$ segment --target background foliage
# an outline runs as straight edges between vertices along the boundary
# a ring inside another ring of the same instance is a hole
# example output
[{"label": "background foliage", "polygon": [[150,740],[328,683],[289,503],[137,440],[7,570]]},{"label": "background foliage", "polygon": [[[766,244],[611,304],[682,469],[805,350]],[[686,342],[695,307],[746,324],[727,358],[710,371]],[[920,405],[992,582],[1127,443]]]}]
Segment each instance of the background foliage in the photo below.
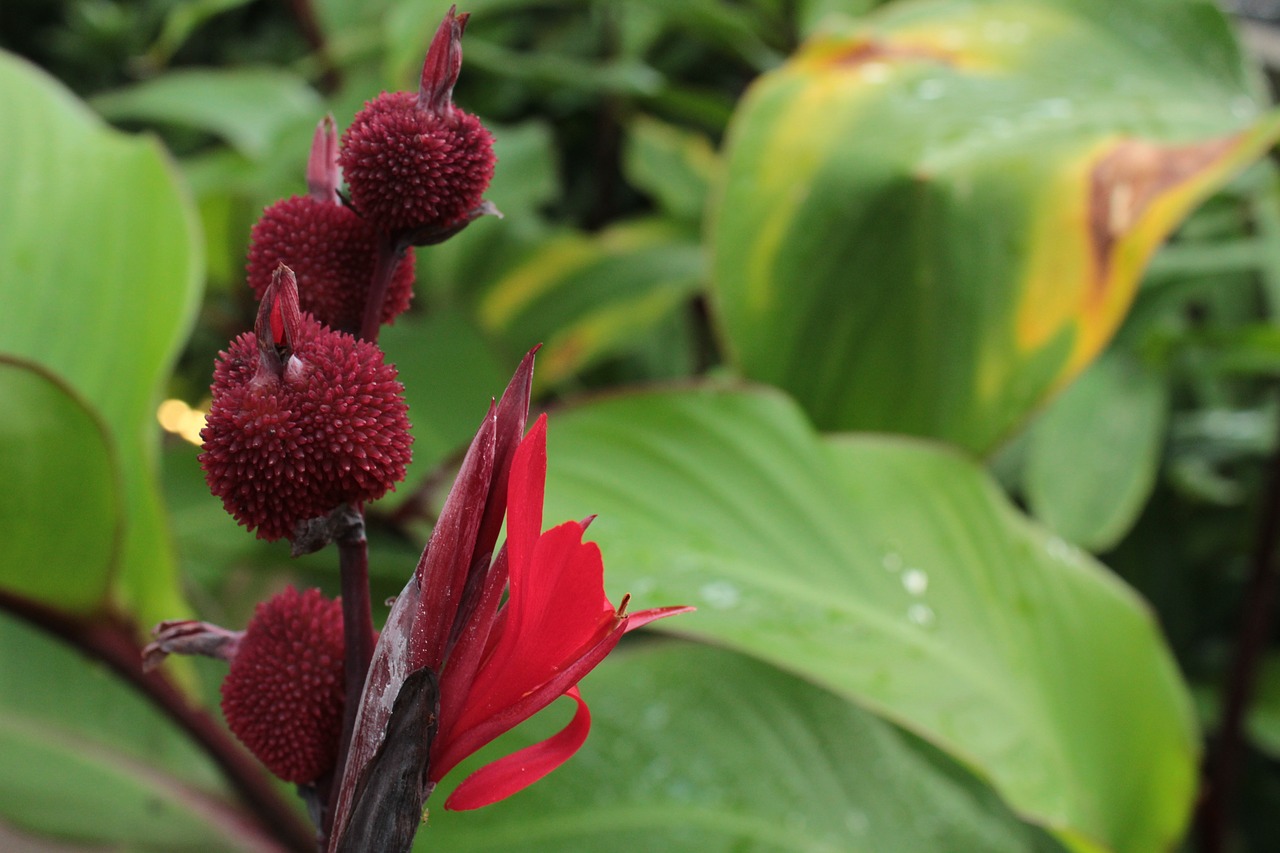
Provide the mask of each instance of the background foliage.
[{"label": "background foliage", "polygon": [[[629,590],[639,606],[691,603],[700,611],[632,641],[582,684],[596,721],[589,744],[567,767],[517,797],[475,814],[432,811],[418,849],[1149,851],[1189,848],[1202,754],[1234,666],[1242,603],[1253,563],[1267,571],[1264,461],[1276,454],[1280,292],[1280,184],[1266,155],[1280,131],[1263,79],[1209,0],[751,0],[475,1],[455,100],[494,128],[499,165],[489,198],[504,212],[419,255],[416,303],[381,339],[406,386],[417,440],[409,481],[370,512],[374,598],[396,592],[415,563],[462,447],[524,350],[541,340],[534,405],[552,409],[547,519],[593,515],[614,599]],[[258,599],[290,582],[337,590],[336,562],[328,553],[297,560],[241,531],[206,491],[191,446],[153,420],[162,397],[203,406],[214,353],[251,324],[255,304],[242,276],[248,230],[266,203],[301,191],[310,133],[328,110],[342,126],[378,90],[413,86],[425,46],[448,4],[440,1],[10,0],[0,15],[0,412],[0,605],[86,630],[111,625],[138,639],[157,620],[188,615],[241,627]],[[0,842],[151,850],[276,849],[208,755],[103,667],[10,615],[0,617]],[[1249,648],[1263,653],[1232,837],[1242,850],[1278,847],[1280,670],[1265,628]],[[221,669],[174,667],[184,691],[213,709]],[[556,707],[509,736],[529,741],[556,725]]]}]

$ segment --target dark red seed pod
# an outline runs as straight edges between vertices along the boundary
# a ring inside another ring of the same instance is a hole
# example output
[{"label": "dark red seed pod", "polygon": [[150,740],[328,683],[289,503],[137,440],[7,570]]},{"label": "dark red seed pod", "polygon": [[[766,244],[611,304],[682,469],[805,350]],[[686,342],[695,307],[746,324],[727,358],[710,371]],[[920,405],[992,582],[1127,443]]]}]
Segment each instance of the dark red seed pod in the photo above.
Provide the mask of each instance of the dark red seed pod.
[{"label": "dark red seed pod", "polygon": [[[251,231],[247,268],[247,281],[259,299],[263,297],[280,263],[289,266],[297,276],[301,309],[331,328],[354,333],[360,326],[380,247],[379,235],[373,227],[348,207],[309,196],[294,196],[269,206]],[[414,255],[410,248],[394,270],[383,305],[382,322],[387,324],[409,307],[414,291]]]},{"label": "dark red seed pod", "polygon": [[301,593],[292,586],[258,606],[241,640],[221,688],[223,713],[232,732],[274,774],[287,781],[299,784],[311,783],[334,767],[340,738],[344,703],[343,622],[340,600],[328,600],[316,589]]},{"label": "dark red seed pod", "polygon": [[354,206],[370,220],[388,232],[398,234],[429,228],[446,228],[462,220],[479,205],[492,177],[495,163],[491,136],[476,117],[453,108],[440,116],[421,109],[414,92],[384,93],[367,103],[344,135],[340,160]]},{"label": "dark red seed pod", "polygon": [[492,177],[495,163],[492,137],[476,117],[454,107],[451,97],[461,64],[461,37],[468,16],[455,16],[451,9],[439,28],[427,54],[418,92],[383,93],[365,104],[343,136],[339,158],[355,208],[378,227],[396,236],[435,235],[467,222],[481,210],[482,197]]},{"label": "dark red seed pod", "polygon": [[263,301],[256,332],[240,335],[215,363],[211,408],[201,434],[204,450],[199,459],[212,493],[220,498],[228,512],[262,538],[272,540],[291,536],[300,522],[326,515],[341,504],[375,500],[402,479],[411,457],[407,408],[394,366],[386,364],[377,345],[332,330],[298,310],[293,276],[284,267]]}]

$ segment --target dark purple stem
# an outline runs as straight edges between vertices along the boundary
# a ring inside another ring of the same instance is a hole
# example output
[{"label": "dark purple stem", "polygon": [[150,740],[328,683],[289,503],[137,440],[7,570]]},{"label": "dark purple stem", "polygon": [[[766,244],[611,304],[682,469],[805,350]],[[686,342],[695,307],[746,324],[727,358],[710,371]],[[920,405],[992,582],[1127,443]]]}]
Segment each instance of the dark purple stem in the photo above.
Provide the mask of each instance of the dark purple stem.
[{"label": "dark purple stem", "polygon": [[315,846],[315,833],[294,807],[280,795],[276,786],[257,761],[207,712],[190,704],[185,696],[161,670],[142,672],[142,651],[131,625],[120,619],[104,614],[91,617],[77,617],[0,590],[0,608],[49,633],[104,664],[146,698],[192,738],[211,758],[245,805],[257,819],[262,834],[273,839],[288,850],[311,853]]},{"label": "dark purple stem", "polygon": [[[367,543],[362,510],[353,507],[360,522],[342,530],[335,540],[339,554],[345,654],[345,700],[343,725],[335,774],[340,780],[349,750],[363,689],[376,640],[372,620],[368,573]],[[338,788],[336,784],[331,792],[323,823],[324,835],[328,835]]]},{"label": "dark purple stem", "polygon": [[315,13],[311,0],[291,0],[290,4],[301,34],[315,54],[322,72],[320,87],[323,92],[331,93],[337,90],[342,82],[341,72],[333,62],[325,36]]},{"label": "dark purple stem", "polygon": [[1223,853],[1227,850],[1245,744],[1245,723],[1273,622],[1277,593],[1280,589],[1280,575],[1276,566],[1277,547],[1280,542],[1280,447],[1279,443],[1271,461],[1269,481],[1263,503],[1254,557],[1238,631],[1235,654],[1224,690],[1223,712],[1217,734],[1210,752],[1206,776],[1207,786],[1199,805],[1197,819],[1201,853]]},{"label": "dark purple stem", "polygon": [[371,280],[360,331],[360,338],[376,343],[382,323],[383,307],[391,280],[398,265],[403,258],[406,247],[399,239],[386,238],[379,247],[375,269]]}]

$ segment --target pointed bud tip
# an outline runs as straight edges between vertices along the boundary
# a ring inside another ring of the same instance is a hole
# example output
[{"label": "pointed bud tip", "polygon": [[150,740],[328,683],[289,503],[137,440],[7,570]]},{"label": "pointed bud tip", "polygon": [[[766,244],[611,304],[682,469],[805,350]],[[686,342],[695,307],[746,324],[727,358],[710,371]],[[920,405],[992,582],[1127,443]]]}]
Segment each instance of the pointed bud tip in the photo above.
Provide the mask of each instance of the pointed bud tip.
[{"label": "pointed bud tip", "polygon": [[442,115],[452,109],[452,91],[460,71],[462,58],[461,39],[470,13],[456,14],[456,6],[451,6],[438,28],[426,55],[420,81],[418,104],[420,108],[437,115]]},{"label": "pointed bud tip", "polygon": [[301,317],[296,276],[290,267],[282,262],[274,269],[272,281],[260,305],[258,323],[255,331],[259,338],[260,345],[295,347],[301,326]]},{"label": "pointed bud tip", "polygon": [[338,138],[336,124],[332,114],[328,114],[318,123],[313,139],[306,171],[306,177],[309,195],[318,201],[336,204],[340,203],[338,189],[341,183],[341,176],[338,164]]}]

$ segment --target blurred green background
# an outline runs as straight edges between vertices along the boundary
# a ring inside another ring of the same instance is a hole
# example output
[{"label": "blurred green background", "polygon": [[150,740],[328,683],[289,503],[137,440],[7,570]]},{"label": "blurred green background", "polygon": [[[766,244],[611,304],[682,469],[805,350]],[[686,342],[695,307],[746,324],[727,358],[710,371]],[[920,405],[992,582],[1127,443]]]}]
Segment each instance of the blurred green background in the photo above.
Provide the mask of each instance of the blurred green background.
[{"label": "blurred green background", "polygon": [[[415,306],[380,338],[406,387],[417,443],[408,481],[369,511],[375,602],[397,592],[413,567],[466,442],[525,350],[541,341],[534,406],[551,411],[547,524],[594,514],[611,598],[630,592],[637,607],[692,603],[699,611],[635,636],[581,685],[596,722],[586,748],[560,771],[510,800],[476,813],[431,811],[417,850],[1143,851],[1280,848],[1280,671],[1268,601],[1255,584],[1276,571],[1266,490],[1276,471],[1280,348],[1280,184],[1269,154],[1280,131],[1264,67],[1268,24],[1229,16],[1208,0],[597,0],[475,0],[454,101],[493,129],[499,161],[489,198],[503,211],[418,254]],[[256,305],[242,278],[248,231],[265,205],[301,191],[311,132],[328,111],[343,127],[370,96],[415,85],[425,47],[449,4],[435,0],[6,0],[0,11],[0,559],[0,771],[0,848],[24,850],[268,850],[281,842],[247,812],[205,754],[97,660],[32,627],[32,621],[139,643],[157,620],[190,616],[240,628],[257,602],[289,582],[338,591],[332,553],[297,559],[239,529],[205,488],[193,446],[216,352],[251,325]],[[1225,849],[1197,839],[1190,822],[1227,681],[1240,683],[1238,631],[1251,605],[1262,629],[1245,647],[1259,659]],[[174,681],[216,715],[218,664],[173,666]],[[505,751],[563,725],[558,705],[493,747]]]}]

